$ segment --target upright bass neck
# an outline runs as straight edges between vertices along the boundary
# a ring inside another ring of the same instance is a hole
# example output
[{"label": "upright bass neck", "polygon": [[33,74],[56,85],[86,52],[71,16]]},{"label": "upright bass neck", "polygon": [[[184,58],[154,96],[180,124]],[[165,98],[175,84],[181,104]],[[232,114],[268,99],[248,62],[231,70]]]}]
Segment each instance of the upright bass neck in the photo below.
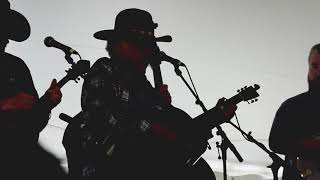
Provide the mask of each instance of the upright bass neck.
[{"label": "upright bass neck", "polygon": [[161,61],[159,59],[155,58],[152,62],[151,65],[153,72],[154,81],[155,89],[159,90],[161,85],[163,85],[162,73],[161,72],[160,65]]}]

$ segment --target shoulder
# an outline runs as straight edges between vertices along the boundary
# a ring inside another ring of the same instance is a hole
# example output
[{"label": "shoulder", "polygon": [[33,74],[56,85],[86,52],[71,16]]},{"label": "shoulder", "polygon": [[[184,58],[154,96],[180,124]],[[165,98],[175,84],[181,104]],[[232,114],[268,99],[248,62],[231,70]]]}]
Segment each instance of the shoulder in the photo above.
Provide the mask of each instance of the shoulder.
[{"label": "shoulder", "polygon": [[99,58],[91,67],[89,71],[86,76],[85,80],[85,84],[90,86],[99,87],[104,85],[111,77],[113,73],[113,67],[112,63],[110,59],[106,57],[101,57],[103,58]]},{"label": "shoulder", "polygon": [[308,95],[308,93],[306,92],[302,92],[304,93],[301,93],[297,95],[290,98],[289,98],[282,103],[279,109],[286,109],[290,108],[288,109],[298,108],[304,105],[305,105]]},{"label": "shoulder", "polygon": [[102,73],[106,73],[111,74],[113,71],[113,67],[111,59],[110,59],[106,57],[102,57],[97,60],[96,61],[92,66],[90,69],[89,73],[95,73],[99,72]]},{"label": "shoulder", "polygon": [[287,100],[282,103],[284,105],[290,105],[293,104],[291,105],[300,104],[303,102],[307,99],[308,93],[306,92],[302,92],[304,93],[301,93],[297,95],[287,99]]},{"label": "shoulder", "polygon": [[22,59],[18,57],[8,53],[4,53],[3,56],[3,60],[7,62],[7,64],[11,66],[10,68],[15,68],[19,70],[29,71],[29,69],[26,64]]}]

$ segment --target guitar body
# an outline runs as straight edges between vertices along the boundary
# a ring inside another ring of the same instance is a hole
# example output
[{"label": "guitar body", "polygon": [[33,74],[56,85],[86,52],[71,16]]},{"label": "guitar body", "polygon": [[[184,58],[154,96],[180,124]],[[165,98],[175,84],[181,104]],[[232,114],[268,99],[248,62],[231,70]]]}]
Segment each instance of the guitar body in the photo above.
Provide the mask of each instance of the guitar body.
[{"label": "guitar body", "polygon": [[216,179],[215,175],[213,171],[207,162],[201,157],[192,167],[191,171],[191,175],[192,179],[197,180],[216,180]]},{"label": "guitar body", "polygon": [[[187,113],[180,109],[173,106],[169,106],[161,111],[161,113],[157,114],[156,117],[155,122],[159,121],[161,124],[161,126],[167,128],[168,130],[176,135],[176,140],[169,139],[163,139],[167,137],[155,137],[154,146],[155,153],[159,157],[156,157],[155,163],[159,162],[159,167],[158,167],[163,174],[170,174],[171,177],[174,176],[179,179],[194,180],[215,180],[215,175],[207,162],[200,156],[206,151],[207,147],[207,138],[199,138],[199,134],[204,132],[198,132],[193,125],[193,120]],[[199,159],[196,163],[192,165],[187,164],[188,157],[195,152],[199,155]],[[208,127],[208,132],[211,132],[211,128]]]}]

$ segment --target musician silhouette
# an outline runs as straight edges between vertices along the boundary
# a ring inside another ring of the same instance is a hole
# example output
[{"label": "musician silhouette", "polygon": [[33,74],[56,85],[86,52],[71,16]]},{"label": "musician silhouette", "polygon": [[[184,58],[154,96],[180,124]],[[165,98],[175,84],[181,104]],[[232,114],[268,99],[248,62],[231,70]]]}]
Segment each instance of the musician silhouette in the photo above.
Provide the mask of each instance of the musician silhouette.
[{"label": "musician silhouette", "polygon": [[30,72],[23,60],[15,56],[5,52],[5,49],[10,40],[18,42],[22,42],[28,38],[30,34],[30,26],[26,18],[17,11],[10,9],[10,2],[3,0],[0,3],[0,21],[1,25],[0,42],[0,80],[1,84],[0,97],[0,131],[1,149],[0,147],[1,163],[0,169],[1,176],[10,179],[40,179],[48,177],[64,179],[65,175],[57,160],[50,154],[41,148],[38,144],[38,137],[40,132],[46,125],[48,121],[51,109],[55,107],[61,100],[61,94],[60,89],[56,86],[56,82],[54,79],[46,93],[45,98],[40,103],[38,100],[38,95],[33,83]]},{"label": "musician silhouette", "polygon": [[[199,136],[193,137],[190,132],[194,128],[204,126],[194,124],[189,116],[181,110],[171,105],[171,96],[168,90],[168,86],[162,83],[159,76],[155,89],[145,76],[147,66],[151,64],[155,74],[160,75],[159,69],[153,66],[157,66],[159,49],[157,42],[167,42],[172,40],[166,36],[156,37],[154,31],[159,25],[153,21],[151,14],[144,10],[131,8],[123,10],[116,16],[114,29],[98,31],[93,35],[97,39],[107,41],[106,49],[110,57],[101,58],[96,61],[87,75],[83,85],[81,100],[82,114],[80,129],[82,151],[84,155],[80,161],[83,162],[81,172],[84,179],[125,179],[129,178],[134,179],[187,179],[191,177],[183,165],[185,159],[184,155],[187,151],[182,144],[190,141],[197,142],[205,152],[208,132],[210,128],[202,131]],[[224,110],[215,110],[216,119],[222,120],[218,124],[231,119],[236,109],[234,105],[226,104]],[[214,175],[211,170],[210,178],[214,179]],[[200,136],[201,140],[197,141]]]},{"label": "musician silhouette", "polygon": [[[319,167],[320,163],[320,158],[319,153],[320,147],[319,132],[320,134],[319,115],[319,110],[318,106],[320,98],[320,44],[315,44],[310,51],[308,61],[309,68],[308,75],[308,83],[309,87],[308,91],[302,93],[288,99],[282,103],[277,112],[270,132],[269,143],[271,149],[278,153],[286,155],[286,160],[301,171],[304,176],[309,176],[310,179],[319,179],[320,175]],[[283,179],[294,179],[294,175],[286,169],[284,169]],[[301,161],[296,161],[298,157]]]}]

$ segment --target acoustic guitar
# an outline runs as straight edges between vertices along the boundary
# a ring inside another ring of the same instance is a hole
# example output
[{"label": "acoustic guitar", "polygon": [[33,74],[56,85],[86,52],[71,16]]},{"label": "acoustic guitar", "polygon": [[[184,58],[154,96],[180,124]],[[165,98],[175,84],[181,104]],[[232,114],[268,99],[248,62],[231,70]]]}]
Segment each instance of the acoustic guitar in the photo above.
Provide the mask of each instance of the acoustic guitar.
[{"label": "acoustic guitar", "polygon": [[[211,136],[211,130],[216,126],[225,122],[223,121],[219,121],[219,117],[217,117],[217,109],[222,107],[217,106],[198,116],[192,119],[187,113],[182,110],[171,105],[171,106],[163,110],[162,113],[157,115],[158,119],[170,117],[175,121],[179,121],[183,123],[170,124],[166,125],[170,129],[178,134],[183,134],[183,138],[182,142],[177,142],[175,148],[169,145],[163,149],[168,149],[162,152],[174,151],[175,155],[170,155],[170,159],[177,158],[181,163],[181,169],[185,169],[181,172],[186,174],[185,178],[190,179],[210,180],[214,180],[215,176],[213,172],[208,164],[201,156],[206,151],[208,143],[207,142]],[[261,87],[257,84],[248,87],[246,86],[238,90],[237,94],[227,100],[228,103],[235,105],[243,101],[250,103],[257,101],[256,98],[260,95],[256,91]],[[151,65],[153,72],[154,81],[155,85],[155,89],[159,89],[159,87],[163,84],[159,61],[154,61]],[[190,127],[186,130],[190,130],[190,132],[185,132],[180,126],[186,125],[188,127],[187,123]],[[202,125],[198,126],[196,125],[200,120]]]}]

